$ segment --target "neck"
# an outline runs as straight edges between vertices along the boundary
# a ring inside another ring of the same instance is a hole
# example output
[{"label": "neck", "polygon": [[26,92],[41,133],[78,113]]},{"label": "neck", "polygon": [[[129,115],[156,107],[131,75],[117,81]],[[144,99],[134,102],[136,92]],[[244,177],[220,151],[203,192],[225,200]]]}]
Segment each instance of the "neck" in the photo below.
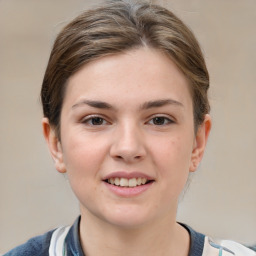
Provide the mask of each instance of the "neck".
[{"label": "neck", "polygon": [[112,256],[131,256],[129,255],[136,256],[144,255],[151,256],[155,255],[168,256],[175,255],[184,256],[188,256],[190,239],[188,232],[183,227],[176,223],[176,221],[169,218],[162,218],[160,221],[148,223],[138,227],[126,228],[112,225],[101,220],[87,212],[82,212],[80,226],[80,237],[83,250],[86,256],[102,255],[103,251],[105,256],[111,255]]}]

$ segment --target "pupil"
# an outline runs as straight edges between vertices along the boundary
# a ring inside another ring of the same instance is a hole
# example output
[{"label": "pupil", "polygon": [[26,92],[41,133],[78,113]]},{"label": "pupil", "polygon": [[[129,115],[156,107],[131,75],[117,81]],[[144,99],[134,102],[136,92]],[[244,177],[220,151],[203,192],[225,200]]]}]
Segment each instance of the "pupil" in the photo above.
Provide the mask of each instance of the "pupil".
[{"label": "pupil", "polygon": [[162,117],[158,117],[154,118],[154,124],[156,125],[160,125],[164,124],[164,118]]},{"label": "pupil", "polygon": [[92,118],[92,124],[95,125],[101,125],[103,123],[103,119],[99,117],[94,117],[96,118]]}]

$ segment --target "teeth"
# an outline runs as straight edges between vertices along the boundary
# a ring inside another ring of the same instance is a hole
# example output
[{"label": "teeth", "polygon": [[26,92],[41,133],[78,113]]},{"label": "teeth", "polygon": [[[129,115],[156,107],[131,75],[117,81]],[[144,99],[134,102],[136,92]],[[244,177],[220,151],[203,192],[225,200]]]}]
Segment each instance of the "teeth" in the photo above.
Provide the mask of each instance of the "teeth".
[{"label": "teeth", "polygon": [[108,178],[108,183],[112,184],[113,185],[124,187],[135,187],[137,186],[146,184],[147,180],[146,178],[133,178],[129,179],[123,178],[110,178],[109,180]]},{"label": "teeth", "polygon": [[143,185],[146,183],[147,179],[146,178],[142,178],[141,181]]},{"label": "teeth", "polygon": [[120,180],[120,186],[128,186],[129,184],[129,183],[128,179],[122,178]]},{"label": "teeth", "polygon": [[[115,178],[115,180],[113,177],[114,183],[115,185],[119,186],[120,184],[120,179],[119,178]],[[111,182],[111,184],[112,184],[112,183]]]},{"label": "teeth", "polygon": [[133,179],[129,179],[129,187],[135,187],[137,184],[136,178],[131,178]]}]

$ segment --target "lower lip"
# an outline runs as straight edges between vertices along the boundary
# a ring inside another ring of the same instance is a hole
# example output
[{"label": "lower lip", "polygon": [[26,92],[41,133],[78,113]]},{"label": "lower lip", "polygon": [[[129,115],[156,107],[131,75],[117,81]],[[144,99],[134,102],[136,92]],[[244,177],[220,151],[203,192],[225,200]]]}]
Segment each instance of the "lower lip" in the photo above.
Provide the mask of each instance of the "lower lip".
[{"label": "lower lip", "polygon": [[152,186],[154,182],[147,183],[147,184],[134,187],[125,187],[117,186],[110,184],[106,182],[104,182],[104,183],[109,190],[115,194],[122,197],[132,197],[137,196],[145,192],[146,191]]}]

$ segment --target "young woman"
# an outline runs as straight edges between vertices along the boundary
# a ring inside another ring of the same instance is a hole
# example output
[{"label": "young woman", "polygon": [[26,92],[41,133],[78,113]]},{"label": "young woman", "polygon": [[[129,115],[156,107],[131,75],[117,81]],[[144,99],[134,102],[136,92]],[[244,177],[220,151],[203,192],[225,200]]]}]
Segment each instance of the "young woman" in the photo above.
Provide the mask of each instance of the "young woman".
[{"label": "young woman", "polygon": [[57,169],[60,173],[66,173],[72,188],[80,203],[81,215],[71,227],[62,227],[35,238],[9,252],[5,256],[20,255],[77,255],[96,256],[105,255],[131,256],[148,255],[175,256],[256,255],[252,251],[234,242],[223,242],[228,248],[215,244],[206,236],[195,231],[187,225],[175,222],[179,197],[187,181],[190,172],[194,172],[202,158],[211,126],[207,93],[209,86],[209,78],[206,66],[199,46],[191,31],[171,12],[159,6],[146,3],[114,0],[107,3],[98,8],[84,12],[64,28],[56,39],[48,64],[42,86],[41,94],[44,116],[42,123],[45,138]]}]

